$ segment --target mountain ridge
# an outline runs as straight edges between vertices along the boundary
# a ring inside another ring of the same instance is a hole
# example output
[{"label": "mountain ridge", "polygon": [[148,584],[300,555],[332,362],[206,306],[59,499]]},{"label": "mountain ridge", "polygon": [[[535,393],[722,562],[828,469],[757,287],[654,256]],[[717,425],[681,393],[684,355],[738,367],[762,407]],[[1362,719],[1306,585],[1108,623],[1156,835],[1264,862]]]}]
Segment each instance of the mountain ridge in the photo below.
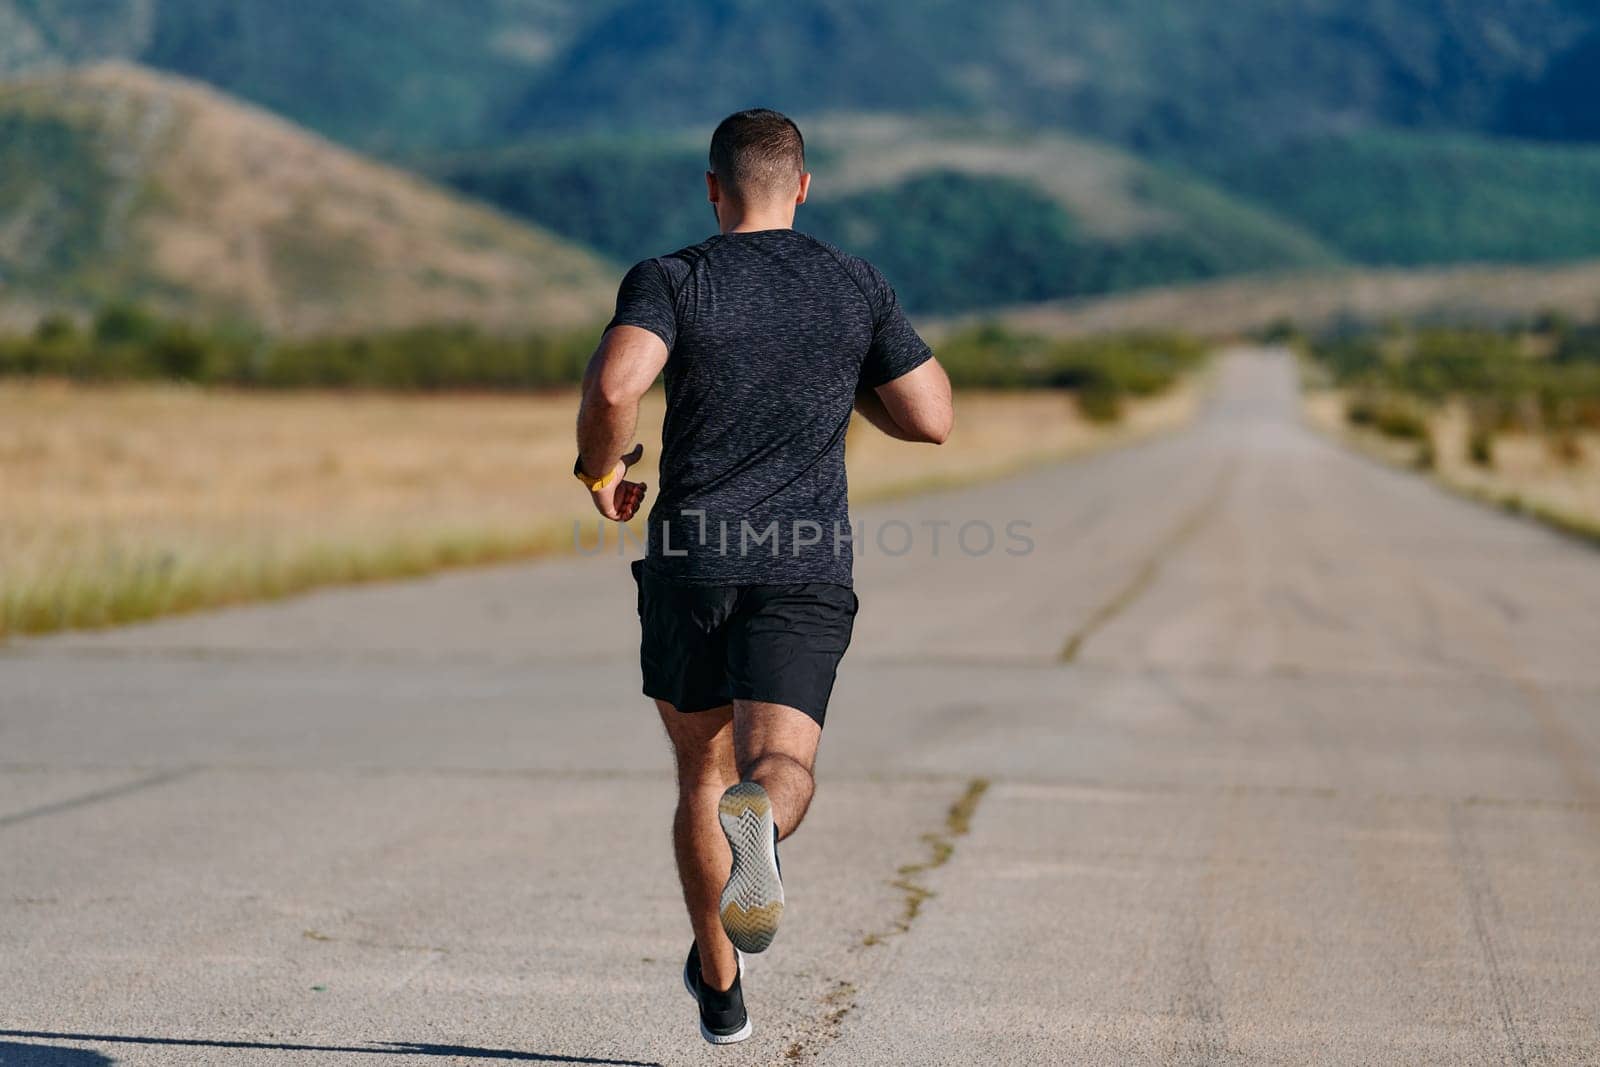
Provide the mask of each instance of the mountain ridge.
[{"label": "mountain ridge", "polygon": [[979,7],[953,0],[798,0],[782,5],[733,0],[664,6],[649,0],[359,0],[316,6],[250,0],[0,0],[0,76],[41,64],[120,58],[200,78],[364,149],[492,144],[530,131],[597,127],[638,131],[666,125],[703,124],[756,102],[799,112],[876,111],[992,117],[1109,140],[1139,152],[1179,160],[1237,140],[1254,149],[1287,137],[1341,133],[1387,125],[1558,139],[1600,138],[1584,89],[1595,87],[1592,58],[1600,52],[1600,12],[1584,0],[1245,0],[1221,8],[1150,0],[1078,0],[1044,7],[1027,0],[995,0]]}]

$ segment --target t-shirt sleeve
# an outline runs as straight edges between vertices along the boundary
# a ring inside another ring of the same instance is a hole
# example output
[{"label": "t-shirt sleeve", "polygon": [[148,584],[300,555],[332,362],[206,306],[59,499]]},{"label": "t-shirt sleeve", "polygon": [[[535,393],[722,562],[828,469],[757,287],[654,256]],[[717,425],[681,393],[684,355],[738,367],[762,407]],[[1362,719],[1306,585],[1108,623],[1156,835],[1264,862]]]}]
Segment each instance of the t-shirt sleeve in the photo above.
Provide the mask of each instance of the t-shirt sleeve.
[{"label": "t-shirt sleeve", "polygon": [[677,326],[676,301],[666,272],[657,260],[644,260],[632,267],[624,277],[619,287],[614,314],[606,329],[623,324],[649,330],[659,336],[670,351],[675,342]]},{"label": "t-shirt sleeve", "polygon": [[872,341],[860,373],[860,386],[876,388],[910,372],[931,358],[933,354],[930,348],[914,329],[899,304],[893,288],[875,269],[867,267],[864,288],[874,315]]}]

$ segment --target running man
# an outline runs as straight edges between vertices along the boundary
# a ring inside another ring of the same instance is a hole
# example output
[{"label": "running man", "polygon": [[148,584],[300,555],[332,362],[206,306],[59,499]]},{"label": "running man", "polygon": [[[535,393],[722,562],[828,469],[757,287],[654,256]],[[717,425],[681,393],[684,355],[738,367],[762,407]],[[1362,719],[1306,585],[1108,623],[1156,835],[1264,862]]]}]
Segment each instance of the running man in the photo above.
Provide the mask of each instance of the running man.
[{"label": "running man", "polygon": [[954,420],[949,380],[898,305],[893,289],[873,266],[792,228],[810,186],[799,128],[778,112],[761,109],[732,114],[713,133],[706,183],[721,233],[695,246],[636,264],[621,282],[616,311],[585,374],[575,470],[602,516],[626,523],[642,506],[647,486],[625,477],[643,450],[633,442],[640,399],[664,369],[667,407],[661,452],[661,491],[648,517],[647,558],[635,564],[644,694],[654,699],[675,753],[679,792],[673,830],[676,861],[694,934],[683,981],[698,1003],[702,1037],[717,1045],[745,1040],[753,1031],[742,999],[742,952],[761,952],[772,942],[784,906],[776,843],[798,829],[814,793],[813,769],[829,697],[856,615],[843,447],[853,409],[891,437],[942,444]]}]

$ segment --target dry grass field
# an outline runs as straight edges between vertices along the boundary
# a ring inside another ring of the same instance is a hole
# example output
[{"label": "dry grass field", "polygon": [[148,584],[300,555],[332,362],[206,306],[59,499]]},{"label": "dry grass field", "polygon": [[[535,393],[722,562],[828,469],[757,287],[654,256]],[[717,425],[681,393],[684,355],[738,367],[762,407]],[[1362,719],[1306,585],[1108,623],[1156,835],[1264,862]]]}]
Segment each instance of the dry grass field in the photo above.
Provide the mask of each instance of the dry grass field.
[{"label": "dry grass field", "polygon": [[[1600,433],[1577,434],[1560,443],[1542,434],[1502,432],[1494,436],[1492,466],[1473,462],[1469,446],[1470,420],[1466,409],[1455,404],[1436,412],[1428,419],[1433,476],[1447,487],[1496,505],[1528,513],[1575,534],[1600,541]],[[1347,393],[1336,389],[1318,389],[1307,393],[1305,404],[1307,419],[1316,428],[1360,447],[1364,452],[1398,465],[1415,466],[1421,446],[1413,442],[1391,440],[1373,431],[1353,428],[1346,420]]]},{"label": "dry grass field", "polygon": [[[574,520],[596,517],[570,473],[576,394],[453,396],[236,392],[149,385],[91,388],[58,383],[0,384],[0,635],[105,625],[233,602],[283,595],[320,585],[420,574],[443,567],[521,558],[570,547]],[[1193,413],[1197,390],[1191,385],[1130,408],[1120,424],[1108,428],[1083,419],[1069,393],[967,394],[959,398],[957,432],[942,450],[890,441],[856,420],[848,444],[853,496],[860,500],[975,480],[1177,425]],[[648,448],[642,477],[654,483],[653,455],[663,405],[656,395],[646,401],[640,435]]]}]

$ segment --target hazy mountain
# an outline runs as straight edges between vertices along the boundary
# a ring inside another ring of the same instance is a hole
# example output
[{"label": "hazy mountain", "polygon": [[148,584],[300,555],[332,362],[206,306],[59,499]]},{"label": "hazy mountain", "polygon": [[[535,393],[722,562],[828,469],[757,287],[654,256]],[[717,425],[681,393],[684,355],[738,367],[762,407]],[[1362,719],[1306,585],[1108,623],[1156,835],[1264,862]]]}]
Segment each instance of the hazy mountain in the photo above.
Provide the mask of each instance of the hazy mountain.
[{"label": "hazy mountain", "polygon": [[628,0],[577,36],[532,83],[512,119],[525,127],[698,122],[755,99],[809,113],[826,109],[961,113],[1068,128],[1159,153],[1228,152],[1233,141],[1272,142],[1283,136],[1391,124],[1487,129],[1499,124],[1507,94],[1561,64],[1600,20],[1592,5],[1566,0],[1240,0],[1223,5],[1150,0],[998,0],[976,5],[955,0],[811,0],[782,4],[740,0],[664,5],[648,0]]},{"label": "hazy mountain", "polygon": [[668,5],[652,0],[86,0],[0,0],[0,72],[39,63],[117,56],[199,77],[352,143],[370,147],[494,142],[519,131],[582,128],[612,130],[706,123],[737,107],[762,102],[808,114],[837,110],[969,115],[1074,130],[1160,154],[1229,152],[1233,144],[1382,125],[1417,125],[1567,138],[1596,136],[1592,89],[1600,11],[1585,0],[1238,0],[1222,5],[1153,0],[994,0],[980,5],[957,0],[703,0]]},{"label": "hazy mountain", "polygon": [[126,59],[201,79],[351,144],[368,148],[478,141],[499,136],[500,113],[518,99],[524,86],[560,54],[589,21],[608,10],[607,0],[355,0],[330,3],[307,0],[0,0],[0,73],[111,58]]},{"label": "hazy mountain", "polygon": [[536,229],[459,199],[409,175],[368,161],[263,112],[196,85],[125,65],[104,65],[30,79],[0,88],[0,298],[31,303],[96,303],[132,296],[171,310],[247,320],[289,331],[334,330],[458,318],[493,327],[589,322],[607,308],[615,271],[590,254]]},{"label": "hazy mountain", "polygon": [[1587,34],[1528,77],[1511,84],[1500,102],[1498,132],[1551,140],[1600,142],[1600,29],[1591,29]]}]

